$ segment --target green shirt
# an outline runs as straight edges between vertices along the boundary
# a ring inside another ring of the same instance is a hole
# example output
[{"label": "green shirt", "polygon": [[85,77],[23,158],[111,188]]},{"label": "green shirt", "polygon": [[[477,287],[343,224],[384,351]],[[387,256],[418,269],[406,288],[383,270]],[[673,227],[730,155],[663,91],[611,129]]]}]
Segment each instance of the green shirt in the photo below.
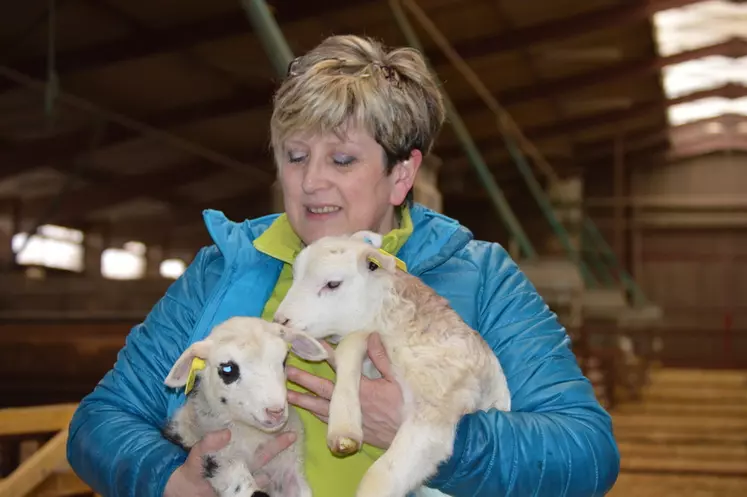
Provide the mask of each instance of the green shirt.
[{"label": "green shirt", "polygon": [[[359,453],[345,457],[334,456],[328,449],[326,439],[327,425],[306,410],[294,407],[299,414],[305,430],[305,472],[314,495],[329,497],[346,497],[355,495],[357,487],[364,474],[374,461],[382,454],[382,450],[364,443]],[[292,263],[303,247],[303,243],[293,230],[285,214],[281,214],[267,230],[254,241],[254,245],[257,250],[284,262],[281,272],[275,287],[263,310],[262,319],[272,320],[274,313],[290,287],[292,282]],[[381,248],[394,256],[404,244],[412,232],[413,227],[408,208],[404,206],[400,211],[401,225],[384,236]],[[324,378],[334,381],[334,372],[326,362],[311,363],[290,353],[287,364]],[[289,382],[287,388],[302,392],[307,390]]]}]

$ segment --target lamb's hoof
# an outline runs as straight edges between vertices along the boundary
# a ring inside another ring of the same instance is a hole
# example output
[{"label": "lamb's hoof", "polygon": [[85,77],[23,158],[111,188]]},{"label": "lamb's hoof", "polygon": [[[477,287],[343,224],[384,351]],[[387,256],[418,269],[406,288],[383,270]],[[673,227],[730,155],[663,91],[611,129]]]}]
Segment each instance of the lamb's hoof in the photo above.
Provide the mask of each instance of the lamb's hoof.
[{"label": "lamb's hoof", "polygon": [[330,439],[328,445],[332,453],[339,456],[347,456],[356,453],[360,448],[360,443],[350,437],[338,436]]}]

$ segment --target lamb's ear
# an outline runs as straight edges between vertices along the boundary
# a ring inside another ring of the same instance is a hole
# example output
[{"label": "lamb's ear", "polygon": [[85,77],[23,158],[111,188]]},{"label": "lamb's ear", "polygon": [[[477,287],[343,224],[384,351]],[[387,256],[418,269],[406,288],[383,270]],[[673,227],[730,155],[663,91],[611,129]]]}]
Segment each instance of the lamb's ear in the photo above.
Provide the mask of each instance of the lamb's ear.
[{"label": "lamb's ear", "polygon": [[351,239],[363,241],[371,245],[377,249],[381,248],[383,241],[383,236],[375,232],[366,230],[362,230],[355,233],[351,235]]},{"label": "lamb's ear", "polygon": [[166,378],[164,384],[173,388],[180,388],[186,385],[194,358],[204,359],[207,357],[212,346],[212,342],[208,340],[202,340],[194,343],[186,350],[182,354],[176,361]]},{"label": "lamb's ear", "polygon": [[364,272],[372,272],[383,269],[389,272],[395,272],[397,268],[396,259],[392,255],[372,247],[362,250],[359,259],[359,263]]},{"label": "lamb's ear", "polygon": [[278,333],[285,341],[291,345],[291,350],[297,355],[303,359],[316,362],[325,360],[329,357],[327,351],[318,340],[299,330],[277,324],[277,329]]}]

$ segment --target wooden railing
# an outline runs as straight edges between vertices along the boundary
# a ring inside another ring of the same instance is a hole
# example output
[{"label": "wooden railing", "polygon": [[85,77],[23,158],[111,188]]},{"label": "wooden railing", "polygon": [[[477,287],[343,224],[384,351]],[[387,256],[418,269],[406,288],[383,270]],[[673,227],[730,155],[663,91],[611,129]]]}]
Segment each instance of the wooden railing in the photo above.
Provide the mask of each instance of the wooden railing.
[{"label": "wooden railing", "polygon": [[36,436],[40,434],[54,434],[44,445],[31,440],[24,447],[20,456],[20,464],[5,478],[0,480],[0,497],[60,497],[77,495],[94,492],[78,478],[67,463],[66,450],[69,423],[76,408],[77,404],[62,404],[56,405],[0,409],[0,437],[13,437]]}]

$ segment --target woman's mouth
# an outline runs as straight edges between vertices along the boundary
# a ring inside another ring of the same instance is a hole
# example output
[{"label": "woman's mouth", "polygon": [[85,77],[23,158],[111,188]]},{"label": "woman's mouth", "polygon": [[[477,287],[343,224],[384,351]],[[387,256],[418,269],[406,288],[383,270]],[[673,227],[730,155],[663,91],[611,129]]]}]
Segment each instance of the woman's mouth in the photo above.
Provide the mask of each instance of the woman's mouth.
[{"label": "woman's mouth", "polygon": [[334,213],[340,211],[342,207],[329,205],[325,205],[323,206],[306,206],[306,210],[310,213],[316,215],[322,215]]}]

